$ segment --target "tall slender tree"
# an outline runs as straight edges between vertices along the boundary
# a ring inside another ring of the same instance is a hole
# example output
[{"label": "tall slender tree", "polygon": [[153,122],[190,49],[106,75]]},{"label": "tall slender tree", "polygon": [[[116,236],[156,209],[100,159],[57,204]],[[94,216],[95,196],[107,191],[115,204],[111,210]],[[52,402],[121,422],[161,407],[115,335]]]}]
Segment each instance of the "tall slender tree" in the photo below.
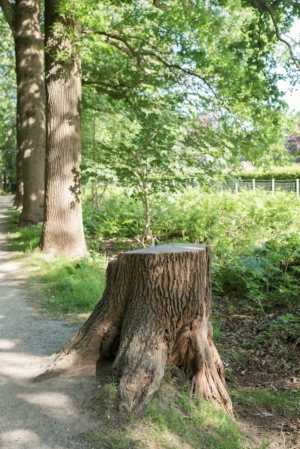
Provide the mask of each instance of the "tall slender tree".
[{"label": "tall slender tree", "polygon": [[0,0],[0,6],[13,33],[15,46],[17,86],[17,187],[16,205],[19,209],[23,206],[19,224],[25,226],[43,221],[44,205],[45,153],[45,110],[43,38],[40,20],[40,0],[18,0],[14,2],[10,0]]},{"label": "tall slender tree", "polygon": [[0,72],[0,172],[0,190],[5,187],[5,181],[9,180],[12,191],[15,191],[15,174],[16,170],[15,166],[16,144],[16,89],[15,68],[14,45],[12,36],[9,37],[10,32],[9,27],[3,15],[0,10],[0,37],[1,41],[0,56],[1,63]]}]

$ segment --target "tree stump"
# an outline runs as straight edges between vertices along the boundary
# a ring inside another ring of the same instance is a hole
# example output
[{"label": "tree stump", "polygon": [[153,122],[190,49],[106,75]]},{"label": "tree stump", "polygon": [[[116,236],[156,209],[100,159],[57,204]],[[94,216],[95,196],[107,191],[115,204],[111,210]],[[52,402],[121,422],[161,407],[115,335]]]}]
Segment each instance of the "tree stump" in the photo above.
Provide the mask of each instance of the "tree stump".
[{"label": "tree stump", "polygon": [[137,409],[150,400],[160,385],[167,363],[172,363],[184,368],[192,380],[191,395],[197,397],[201,396],[215,400],[231,413],[232,409],[231,401],[226,389],[223,365],[212,340],[211,311],[211,278],[210,267],[211,251],[209,246],[193,244],[167,244],[119,254],[118,259],[110,262],[107,269],[107,284],[102,298],[87,321],[62,349],[59,353],[52,356],[50,371],[54,369],[64,369],[74,365],[99,362],[114,357],[112,369],[119,386],[121,406],[127,410]]}]

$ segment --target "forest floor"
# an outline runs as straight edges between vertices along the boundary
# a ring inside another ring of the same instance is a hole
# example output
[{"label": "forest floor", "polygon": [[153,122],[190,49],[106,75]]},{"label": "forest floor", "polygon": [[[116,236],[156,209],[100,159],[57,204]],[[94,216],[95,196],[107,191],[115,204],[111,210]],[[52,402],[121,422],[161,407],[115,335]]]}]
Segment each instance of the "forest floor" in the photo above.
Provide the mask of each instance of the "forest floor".
[{"label": "forest floor", "polygon": [[274,335],[270,334],[270,328],[277,322],[275,314],[265,314],[261,316],[230,314],[223,308],[219,306],[216,311],[222,324],[217,346],[226,367],[227,381],[234,406],[240,425],[241,432],[247,436],[251,431],[255,441],[260,441],[264,438],[271,443],[267,448],[300,449],[300,357],[299,342],[293,338],[293,329],[281,329]]},{"label": "forest floor", "polygon": [[[105,415],[106,407],[99,411],[99,386],[109,380],[108,370],[103,372],[103,379],[95,378],[95,371],[84,371],[56,377],[39,382],[33,380],[41,373],[45,357],[59,350],[79,327],[73,323],[48,319],[46,315],[36,312],[30,305],[21,267],[7,247],[5,236],[11,197],[0,197],[0,204],[0,417],[0,449],[87,449],[122,446],[111,446],[103,442],[101,446],[89,436],[95,432],[107,434],[107,427],[112,417]],[[295,341],[286,333],[281,337],[270,341],[267,331],[274,320],[274,315],[253,316],[249,315],[228,314],[227,308],[218,306],[216,312],[221,323],[221,333],[216,342],[226,366],[227,379],[241,433],[247,437],[250,447],[265,443],[261,448],[278,449],[300,449],[300,406],[289,408],[288,398],[299,393],[300,379],[300,353],[299,342]],[[146,445],[137,446],[128,442],[128,449],[150,447]],[[174,440],[172,447],[186,447],[199,449],[196,446],[177,446]],[[159,449],[171,447],[157,444],[152,448]],[[270,392],[270,400],[266,402],[266,392]]]}]

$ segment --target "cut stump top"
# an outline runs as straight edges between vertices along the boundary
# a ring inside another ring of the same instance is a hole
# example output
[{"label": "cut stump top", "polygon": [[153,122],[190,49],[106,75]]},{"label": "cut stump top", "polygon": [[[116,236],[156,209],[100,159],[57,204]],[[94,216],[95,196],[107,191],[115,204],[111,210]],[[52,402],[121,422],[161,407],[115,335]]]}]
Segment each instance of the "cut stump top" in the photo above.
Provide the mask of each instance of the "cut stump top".
[{"label": "cut stump top", "polygon": [[154,254],[182,252],[193,252],[203,250],[207,248],[207,245],[196,244],[184,243],[173,243],[171,244],[165,244],[151,247],[143,248],[142,249],[125,252],[125,254],[142,254],[147,253]]}]

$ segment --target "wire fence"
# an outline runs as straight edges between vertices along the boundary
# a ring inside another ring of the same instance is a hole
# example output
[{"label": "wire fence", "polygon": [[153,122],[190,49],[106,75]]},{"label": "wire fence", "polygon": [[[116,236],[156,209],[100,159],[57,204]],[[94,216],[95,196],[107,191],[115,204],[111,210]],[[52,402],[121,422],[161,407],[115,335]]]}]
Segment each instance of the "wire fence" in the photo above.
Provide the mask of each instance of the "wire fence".
[{"label": "wire fence", "polygon": [[238,193],[242,189],[250,190],[254,191],[259,190],[263,190],[270,191],[274,196],[276,191],[280,191],[295,192],[297,196],[297,199],[300,199],[299,184],[299,179],[291,180],[278,180],[274,179],[268,180],[262,180],[251,179],[247,180],[243,180],[230,182],[222,186],[223,189]]}]

